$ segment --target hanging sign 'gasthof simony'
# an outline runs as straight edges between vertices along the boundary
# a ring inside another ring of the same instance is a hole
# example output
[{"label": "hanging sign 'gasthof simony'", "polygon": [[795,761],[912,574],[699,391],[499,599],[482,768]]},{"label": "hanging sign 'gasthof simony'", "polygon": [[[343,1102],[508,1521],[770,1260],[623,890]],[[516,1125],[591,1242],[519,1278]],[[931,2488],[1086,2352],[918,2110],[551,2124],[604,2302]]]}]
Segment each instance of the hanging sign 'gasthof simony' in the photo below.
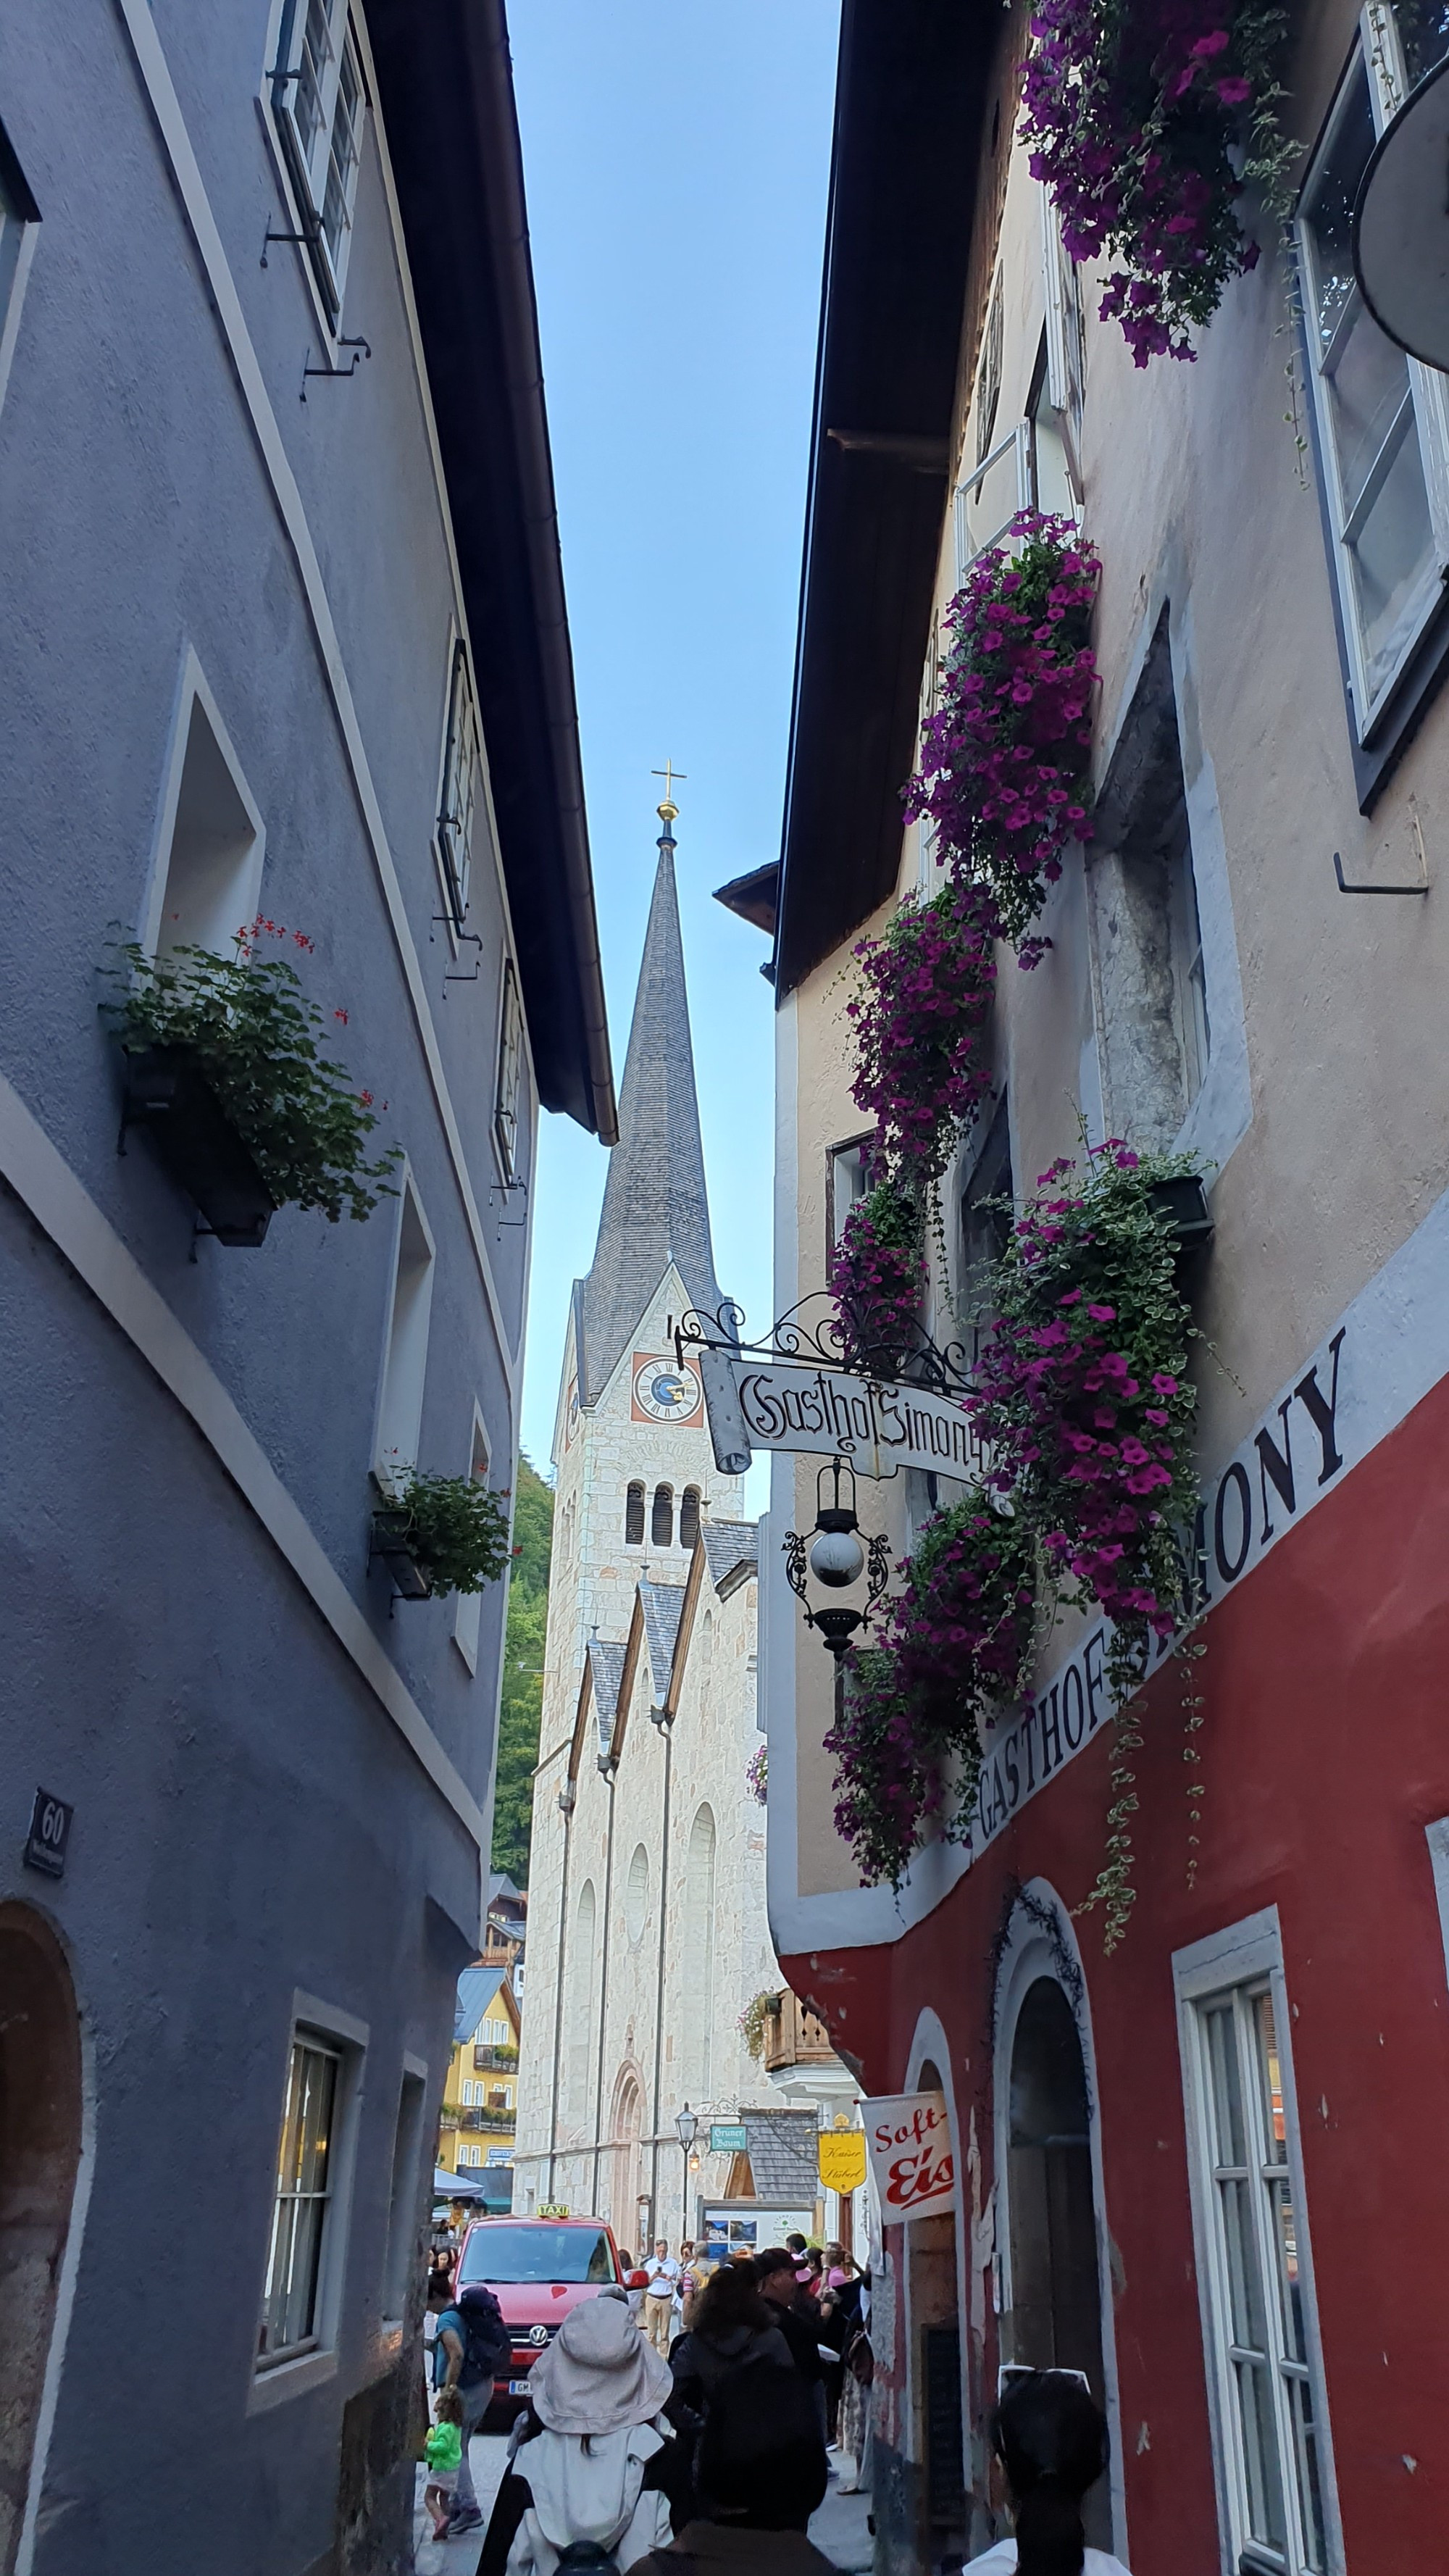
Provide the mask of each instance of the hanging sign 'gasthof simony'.
[{"label": "hanging sign 'gasthof simony'", "polygon": [[934,2091],[864,2100],[860,2108],[884,2225],[950,2213],[954,2207],[954,2156],[943,2093]]},{"label": "hanging sign 'gasthof simony'", "polygon": [[981,1473],[982,1446],[969,1417],[958,1402],[913,1385],[877,1382],[827,1367],[768,1365],[716,1350],[703,1355],[701,1366],[716,1457],[722,1472],[743,1473],[754,1447],[841,1456],[859,1476],[883,1480],[905,1465],[965,1481]]}]

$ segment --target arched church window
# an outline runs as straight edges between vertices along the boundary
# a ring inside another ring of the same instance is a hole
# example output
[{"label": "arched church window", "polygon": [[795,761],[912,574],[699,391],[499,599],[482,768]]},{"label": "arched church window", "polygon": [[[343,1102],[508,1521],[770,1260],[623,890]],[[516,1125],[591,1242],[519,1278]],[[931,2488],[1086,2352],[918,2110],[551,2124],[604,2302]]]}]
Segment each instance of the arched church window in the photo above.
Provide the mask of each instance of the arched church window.
[{"label": "arched church window", "polygon": [[693,1549],[698,1536],[700,1517],[700,1496],[698,1487],[692,1485],[685,1487],[681,1500],[679,1522],[679,1542],[682,1548]]},{"label": "arched church window", "polygon": [[645,1488],[642,1482],[631,1482],[627,1487],[624,1537],[626,1545],[639,1545],[644,1542]]},{"label": "arched church window", "polygon": [[569,2058],[568,2116],[570,2127],[582,2133],[590,2118],[593,2028],[597,2006],[596,1901],[593,1881],[587,1880],[579,1892],[575,1918],[573,1955],[570,1967],[571,2024]]},{"label": "arched church window", "polygon": [[711,1807],[703,1803],[694,1816],[687,1850],[684,1888],[683,1997],[688,1999],[684,2037],[683,2070],[685,2095],[696,2107],[708,2100],[711,2090],[716,1864],[716,1827]]},{"label": "arched church window", "polygon": [[645,1845],[641,1841],[633,1852],[626,1882],[625,1905],[625,1924],[628,1941],[635,1945],[642,1937],[647,1919],[649,1890],[649,1860]]},{"label": "arched church window", "polygon": [[673,1540],[673,1488],[666,1484],[661,1484],[655,1489],[652,1508],[651,1536],[653,1545],[669,1547]]}]

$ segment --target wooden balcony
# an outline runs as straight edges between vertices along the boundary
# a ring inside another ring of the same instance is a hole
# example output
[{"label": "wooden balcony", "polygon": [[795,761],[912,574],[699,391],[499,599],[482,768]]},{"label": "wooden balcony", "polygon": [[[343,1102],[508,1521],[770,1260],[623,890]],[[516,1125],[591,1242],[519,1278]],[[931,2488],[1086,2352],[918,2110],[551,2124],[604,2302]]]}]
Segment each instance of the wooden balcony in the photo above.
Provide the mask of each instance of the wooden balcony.
[{"label": "wooden balcony", "polygon": [[515,2072],[518,2064],[518,2050],[512,2047],[476,2043],[473,2050],[473,2061],[476,2072]]},{"label": "wooden balcony", "polygon": [[778,1996],[764,2015],[763,2064],[767,2074],[832,2063],[836,2055],[826,2025],[788,1989]]}]

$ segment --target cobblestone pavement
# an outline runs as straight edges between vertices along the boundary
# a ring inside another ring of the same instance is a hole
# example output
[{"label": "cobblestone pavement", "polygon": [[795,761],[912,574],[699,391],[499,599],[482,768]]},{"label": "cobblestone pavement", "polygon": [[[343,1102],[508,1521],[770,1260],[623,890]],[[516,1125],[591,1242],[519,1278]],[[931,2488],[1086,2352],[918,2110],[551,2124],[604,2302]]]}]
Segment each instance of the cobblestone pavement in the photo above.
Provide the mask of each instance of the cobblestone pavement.
[{"label": "cobblestone pavement", "polygon": [[[831,2488],[810,2526],[810,2539],[847,2576],[861,2576],[872,2567],[873,2545],[868,2528],[869,2496],[838,2492],[835,2459],[831,2461]],[[424,2473],[418,2469],[414,2531],[414,2561],[416,2576],[476,2576],[483,2535],[482,2529],[450,2542],[435,2543],[431,2536],[431,2519],[421,2509]],[[485,2522],[503,2474],[507,2447],[505,2436],[477,2436],[469,2454]]]}]

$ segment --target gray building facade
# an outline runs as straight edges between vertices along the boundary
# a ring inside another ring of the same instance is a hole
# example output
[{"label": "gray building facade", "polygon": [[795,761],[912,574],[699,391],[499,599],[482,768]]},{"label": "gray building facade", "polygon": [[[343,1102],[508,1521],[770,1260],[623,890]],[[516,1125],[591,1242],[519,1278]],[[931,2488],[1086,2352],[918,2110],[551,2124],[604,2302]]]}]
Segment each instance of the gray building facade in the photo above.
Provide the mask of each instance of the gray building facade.
[{"label": "gray building facade", "polygon": [[[517,138],[501,0],[348,6],[348,0],[21,0],[0,19],[0,852],[8,930],[0,972],[0,1513],[5,1559],[0,1781],[0,2572],[163,2576],[205,2557],[218,2576],[335,2576],[408,2564],[420,2239],[458,1974],[481,1940],[506,1582],[471,1597],[401,1601],[368,1539],[388,1458],[508,1487],[516,1450],[537,1110],[561,1109],[612,1142],[614,1115]],[[282,1207],[255,1250],[218,1244],[143,1133],[118,1153],[121,1058],[98,1007],[108,942],[224,947],[254,915],[298,970],[402,1161],[365,1223]]]}]

